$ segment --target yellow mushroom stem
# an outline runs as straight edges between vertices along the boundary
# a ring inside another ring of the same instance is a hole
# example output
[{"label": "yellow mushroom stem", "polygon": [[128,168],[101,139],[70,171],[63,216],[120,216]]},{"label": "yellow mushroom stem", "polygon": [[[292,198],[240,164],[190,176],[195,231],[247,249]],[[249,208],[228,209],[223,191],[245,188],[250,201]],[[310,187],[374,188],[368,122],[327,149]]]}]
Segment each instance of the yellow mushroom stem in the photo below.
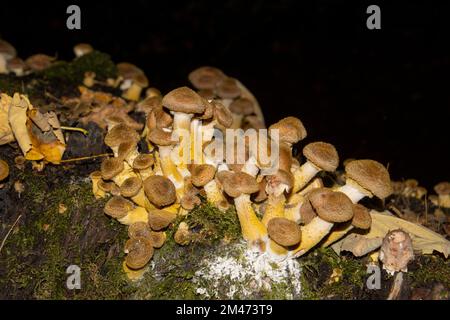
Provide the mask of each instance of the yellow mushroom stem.
[{"label": "yellow mushroom stem", "polygon": [[123,261],[122,267],[127,277],[130,281],[137,281],[143,278],[143,276],[149,269],[148,265],[147,265],[143,268],[135,270],[134,269],[130,269],[126,264],[126,261]]},{"label": "yellow mushroom stem", "polygon": [[296,168],[291,169],[291,172],[294,176],[294,185],[292,191],[293,193],[297,193],[299,191],[308,184],[308,183],[317,173],[321,171],[321,169],[309,161],[307,161],[299,167],[294,167]]},{"label": "yellow mushroom stem", "polygon": [[266,242],[268,238],[267,234],[267,230],[265,226],[258,218],[251,204],[250,195],[242,194],[234,199],[236,209],[237,213],[240,223],[242,231],[243,238],[251,244],[254,245],[258,245],[262,242]]},{"label": "yellow mushroom stem", "polygon": [[155,174],[151,167],[148,168],[139,170],[138,169],[138,173],[141,178],[142,181],[143,179],[143,181],[150,176],[154,175]]},{"label": "yellow mushroom stem", "polygon": [[[222,211],[226,211],[229,207],[228,202],[225,196],[221,190],[220,189],[215,179],[213,179],[207,183],[204,187],[208,202],[212,203],[217,208]],[[217,172],[224,171],[228,170],[228,166],[226,164],[222,164],[218,166],[218,168]]]},{"label": "yellow mushroom stem", "polygon": [[341,192],[347,195],[353,203],[357,203],[363,198],[367,196],[368,197],[372,197],[372,193],[369,191],[361,187],[358,183],[353,180],[348,178],[346,181],[346,184],[335,189],[335,191]]},{"label": "yellow mushroom stem", "polygon": [[105,191],[99,188],[98,184],[101,180],[101,175],[99,175],[91,174],[90,176],[92,183],[92,189],[95,199],[104,198],[106,195]]},{"label": "yellow mushroom stem", "polygon": [[302,237],[300,244],[294,249],[289,253],[293,257],[299,257],[307,252],[321,241],[330,231],[334,224],[326,221],[317,216],[310,223],[306,225],[301,227],[301,231]]},{"label": "yellow mushroom stem", "polygon": [[170,179],[174,185],[177,191],[177,194],[184,194],[184,177],[181,175],[173,161],[171,156],[172,148],[171,146],[159,146],[159,161],[163,175]]},{"label": "yellow mushroom stem", "polygon": [[131,177],[137,177],[137,175],[132,168],[128,163],[124,162],[124,169],[118,174],[112,178],[112,182],[113,180],[115,182],[117,186],[121,186],[123,182],[127,179]]},{"label": "yellow mushroom stem", "polygon": [[285,204],[284,213],[284,217],[288,219],[297,223],[299,223],[301,218],[300,213],[300,208],[305,199],[303,195],[299,193],[295,193],[290,197],[289,201]]},{"label": "yellow mushroom stem", "polygon": [[134,196],[130,198],[133,202],[139,206],[144,208],[147,210],[151,210],[155,208],[155,207],[148,199],[145,194],[145,192],[143,188],[141,188],[138,193]]},{"label": "yellow mushroom stem", "polygon": [[329,235],[325,238],[321,245],[321,247],[327,247],[329,246],[343,237],[355,227],[350,223],[352,222],[347,222],[349,223],[343,224],[338,226],[338,228],[333,229]]},{"label": "yellow mushroom stem", "polygon": [[138,101],[140,97],[142,90],[142,86],[133,81],[131,84],[131,85],[125,92],[122,96],[126,99],[133,101]]},{"label": "yellow mushroom stem", "polygon": [[75,131],[83,133],[86,137],[87,136],[89,132],[85,129],[77,127],[60,126],[60,129],[68,131]]},{"label": "yellow mushroom stem", "polygon": [[276,242],[269,238],[267,242],[266,248],[266,252],[273,258],[276,260],[280,260],[281,261],[285,259],[289,256],[289,251],[284,247],[276,243]]},{"label": "yellow mushroom stem", "polygon": [[268,194],[267,204],[264,215],[262,219],[262,223],[267,227],[269,221],[273,218],[280,217],[284,217],[285,213],[284,211],[285,209],[285,205],[286,199],[284,195],[285,194],[278,195]]},{"label": "yellow mushroom stem", "polygon": [[143,222],[147,223],[148,221],[148,213],[146,209],[142,207],[138,206],[132,210],[127,213],[127,215],[122,218],[118,219],[119,222],[125,225],[130,225],[137,222]]}]

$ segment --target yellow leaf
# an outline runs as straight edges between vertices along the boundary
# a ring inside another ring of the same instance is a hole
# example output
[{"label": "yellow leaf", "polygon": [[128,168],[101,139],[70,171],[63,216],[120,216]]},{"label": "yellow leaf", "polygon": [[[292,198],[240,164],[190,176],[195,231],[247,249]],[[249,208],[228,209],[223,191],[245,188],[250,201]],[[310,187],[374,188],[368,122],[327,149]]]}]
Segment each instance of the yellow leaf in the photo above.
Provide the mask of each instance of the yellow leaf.
[{"label": "yellow leaf", "polygon": [[10,106],[12,99],[11,97],[5,94],[1,94],[0,97],[0,145],[6,144],[11,142],[15,140],[14,137],[12,130],[9,124],[8,115]]},{"label": "yellow leaf", "polygon": [[[354,242],[360,246],[361,246],[364,241],[372,241],[376,239],[384,238],[389,231],[397,229],[401,229],[409,234],[411,237],[414,250],[422,253],[423,254],[431,254],[435,251],[441,252],[446,257],[448,257],[450,250],[450,242],[442,236],[431,230],[421,225],[410,222],[394,216],[387,211],[383,212],[377,212],[372,210],[370,213],[372,218],[372,225],[368,233],[362,235],[358,238],[359,242]],[[344,245],[347,240],[345,248],[352,252],[353,247],[349,245],[348,240],[354,238],[354,233],[350,233],[348,236],[333,245],[332,248],[336,251],[344,250]]]}]

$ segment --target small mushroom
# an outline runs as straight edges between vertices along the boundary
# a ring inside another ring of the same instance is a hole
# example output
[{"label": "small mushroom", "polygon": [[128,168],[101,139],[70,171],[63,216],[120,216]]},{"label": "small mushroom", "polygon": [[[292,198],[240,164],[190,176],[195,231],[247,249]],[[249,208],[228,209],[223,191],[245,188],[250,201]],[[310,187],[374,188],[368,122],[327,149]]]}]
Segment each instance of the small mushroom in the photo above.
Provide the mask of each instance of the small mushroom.
[{"label": "small mushroom", "polygon": [[276,123],[271,125],[269,128],[269,135],[273,138],[277,129],[279,141],[280,144],[285,144],[292,148],[292,145],[305,138],[306,138],[307,134],[306,130],[299,118],[293,117],[287,117],[282,119]]},{"label": "small mushroom", "polygon": [[323,188],[313,190],[309,193],[307,198],[317,215],[311,222],[302,227],[302,241],[291,253],[292,256],[297,257],[304,254],[317,244],[328,234],[335,223],[341,223],[351,220],[353,216],[353,204],[349,198],[342,192],[335,192],[330,189]]},{"label": "small mushroom", "polygon": [[162,207],[170,205],[175,202],[177,197],[175,187],[173,183],[167,178],[163,176],[155,175],[156,176],[151,176],[144,180],[144,190],[147,197],[151,203],[158,207]]},{"label": "small mushroom", "polygon": [[153,255],[154,251],[151,240],[145,237],[136,237],[130,239],[126,242],[124,251],[127,255],[125,259],[126,265],[130,268],[135,270],[143,268],[149,262]]},{"label": "small mushroom", "polygon": [[207,164],[195,165],[195,164],[191,166],[191,180],[193,185],[197,187],[203,187],[214,178],[216,170],[214,166]]},{"label": "small mushroom", "polygon": [[142,180],[138,177],[128,177],[120,186],[120,194],[124,197],[129,198],[138,205],[147,209],[152,209],[153,207],[145,195],[144,189],[142,187]]},{"label": "small mushroom", "polygon": [[[95,171],[90,174],[90,178],[92,183],[92,191],[96,199],[103,198],[106,196],[105,191],[100,188],[99,185],[99,184],[102,180],[102,175],[101,171]],[[1,182],[1,178],[0,180]]]},{"label": "small mushroom", "polygon": [[383,240],[379,256],[380,261],[383,263],[383,267],[388,273],[392,275],[396,272],[407,272],[407,266],[410,261],[414,259],[414,255],[411,238],[408,233],[400,229],[396,229],[398,230],[393,230],[386,234],[385,238]]},{"label": "small mushroom", "polygon": [[133,164],[133,169],[138,171],[140,176],[142,180],[144,180],[153,174],[152,168],[151,167],[154,163],[154,159],[153,155],[149,154],[140,154],[134,159]]},{"label": "small mushroom", "polygon": [[346,177],[347,177],[345,185],[338,188],[336,190],[344,193],[355,203],[359,202],[362,198],[376,196],[381,199],[384,199],[390,195],[393,191],[389,174],[386,168],[381,164],[373,160],[355,160],[347,163],[345,167]]},{"label": "small mushroom", "polygon": [[55,59],[56,58],[43,54],[36,54],[29,57],[25,60],[25,63],[28,67],[29,68],[34,71],[42,71],[50,67]]},{"label": "small mushroom", "polygon": [[73,48],[74,53],[77,58],[90,53],[93,51],[93,47],[89,44],[85,43],[80,43],[76,45]]},{"label": "small mushroom", "polygon": [[322,142],[314,142],[307,145],[303,149],[303,154],[307,160],[306,162],[299,167],[294,167],[293,172],[295,180],[293,191],[295,193],[302,189],[318,172],[323,171],[331,172],[335,171],[339,164],[339,159],[338,154],[334,146],[328,143]]},{"label": "small mushroom", "polygon": [[174,239],[176,243],[183,246],[189,244],[190,241],[192,240],[191,233],[189,230],[189,226],[185,222],[181,222],[179,225],[177,230],[174,235]]},{"label": "small mushroom", "polygon": [[166,233],[162,231],[151,231],[150,233],[150,237],[152,242],[152,246],[155,248],[161,248],[164,244],[167,238]]},{"label": "small mushroom", "polygon": [[439,206],[446,208],[450,208],[450,183],[448,182],[441,182],[434,187],[434,189],[438,196],[438,200]]}]

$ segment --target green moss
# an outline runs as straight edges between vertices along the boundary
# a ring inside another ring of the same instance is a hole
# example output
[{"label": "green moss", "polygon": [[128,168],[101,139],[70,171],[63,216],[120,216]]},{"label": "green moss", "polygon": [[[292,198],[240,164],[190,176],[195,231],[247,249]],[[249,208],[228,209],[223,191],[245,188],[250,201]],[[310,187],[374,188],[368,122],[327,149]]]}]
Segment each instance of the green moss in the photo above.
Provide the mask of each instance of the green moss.
[{"label": "green moss", "polygon": [[412,280],[412,286],[417,287],[426,286],[433,283],[442,283],[446,288],[450,289],[450,260],[444,258],[440,256],[421,256],[416,259],[417,266],[411,272],[407,273]]}]

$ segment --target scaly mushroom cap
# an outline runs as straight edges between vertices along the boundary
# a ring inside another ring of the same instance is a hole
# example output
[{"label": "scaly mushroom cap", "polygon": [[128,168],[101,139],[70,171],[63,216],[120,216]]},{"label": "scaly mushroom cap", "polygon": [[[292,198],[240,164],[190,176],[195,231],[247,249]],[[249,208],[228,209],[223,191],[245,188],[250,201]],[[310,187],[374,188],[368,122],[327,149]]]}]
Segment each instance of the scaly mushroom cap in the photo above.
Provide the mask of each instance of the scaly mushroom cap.
[{"label": "scaly mushroom cap", "polygon": [[218,123],[224,127],[227,128],[231,127],[233,123],[233,117],[229,109],[219,102],[215,101],[214,103],[213,101],[214,107],[214,116]]},{"label": "scaly mushroom cap", "polygon": [[308,199],[317,215],[322,219],[329,222],[336,223],[345,222],[350,220],[353,216],[353,203],[344,193],[332,191],[331,189],[323,188],[319,188],[311,191],[308,195]]},{"label": "scaly mushroom cap", "polygon": [[144,182],[144,190],[146,195],[150,202],[159,207],[167,206],[173,204],[176,200],[176,191],[175,187],[172,182],[168,178],[158,175],[147,177],[147,179]]},{"label": "scaly mushroom cap", "polygon": [[143,71],[135,65],[127,62],[122,62],[117,64],[117,68],[118,74],[119,75],[124,79],[133,79],[136,75],[141,74],[143,74]]},{"label": "scaly mushroom cap", "polygon": [[396,229],[398,230],[393,230],[386,234],[381,246],[379,258],[383,264],[383,268],[392,273],[400,271],[406,271],[408,264],[414,257],[412,242],[411,238],[409,234],[400,229]]},{"label": "scaly mushroom cap", "polygon": [[126,265],[131,269],[141,269],[149,262],[153,255],[154,251],[150,238],[140,237],[136,237],[128,240],[125,245],[125,250],[124,250],[127,255],[125,259]]},{"label": "scaly mushroom cap", "polygon": [[214,177],[216,170],[217,169],[213,166],[208,164],[203,164],[199,165],[195,165],[191,166],[190,170],[191,174],[192,184],[197,187],[202,187],[212,180]]},{"label": "scaly mushroom cap", "polygon": [[339,164],[339,159],[338,154],[334,146],[331,144],[323,142],[314,142],[310,143],[303,148],[303,155],[311,162],[318,167],[325,171],[331,172],[335,171]]},{"label": "scaly mushroom cap", "polygon": [[216,87],[217,83],[221,81],[225,76],[221,70],[217,68],[209,66],[204,66],[196,69],[191,72],[188,76],[188,78],[192,85],[197,89],[213,89]]},{"label": "scaly mushroom cap", "polygon": [[6,161],[0,159],[0,181],[4,180],[5,179],[9,176],[9,167]]},{"label": "scaly mushroom cap", "polygon": [[163,97],[162,105],[168,109],[175,112],[192,113],[203,113],[205,109],[204,101],[202,99],[196,92],[191,89],[187,87],[181,87],[171,91]]},{"label": "scaly mushroom cap", "polygon": [[166,228],[176,219],[177,215],[176,213],[171,212],[163,210],[155,209],[149,211],[148,219],[148,223],[152,230],[157,231],[159,231]]},{"label": "scaly mushroom cap", "polygon": [[154,163],[154,157],[150,154],[140,154],[134,159],[133,164],[133,169],[138,170],[142,170],[150,168]]},{"label": "scaly mushroom cap", "polygon": [[255,193],[259,191],[259,186],[255,178],[247,173],[241,172],[237,172],[225,178],[222,183],[224,191],[231,197],[237,197],[242,193],[246,194],[250,194]]},{"label": "scaly mushroom cap", "polygon": [[439,195],[442,196],[449,195],[450,193],[450,183],[448,182],[441,182],[434,186],[434,188],[435,192]]},{"label": "scaly mushroom cap", "polygon": [[132,224],[128,227],[128,235],[130,238],[143,237],[147,238],[151,238],[151,231],[149,227],[148,223],[147,223],[140,221]]},{"label": "scaly mushroom cap", "polygon": [[147,137],[149,141],[157,145],[162,146],[167,146],[172,145],[176,143],[176,141],[172,140],[172,132],[165,131],[159,128],[155,128],[150,130]]},{"label": "scaly mushroom cap", "polygon": [[241,90],[238,85],[236,80],[232,78],[228,77],[226,77],[221,80],[217,85],[216,89],[217,95],[223,99],[233,99],[239,97],[241,94]]},{"label": "scaly mushroom cap", "polygon": [[118,152],[117,150],[118,158],[119,158],[123,160],[124,159],[132,152],[136,150],[137,146],[137,142],[135,141],[125,141],[127,142],[122,142],[118,147]]},{"label": "scaly mushroom cap", "polygon": [[236,114],[242,115],[246,116],[252,114],[254,111],[254,106],[253,101],[247,98],[242,97],[235,100],[231,103],[229,107],[230,111]]},{"label": "scaly mushroom cap", "polygon": [[155,248],[161,248],[164,244],[166,240],[167,237],[165,232],[161,231],[151,231],[150,234],[150,238],[152,242],[152,246]]},{"label": "scaly mushroom cap", "polygon": [[281,217],[277,217],[271,219],[268,223],[267,228],[268,234],[271,239],[280,245],[285,247],[292,246],[298,244],[301,240],[301,229],[299,225],[293,221]]},{"label": "scaly mushroom cap", "polygon": [[6,61],[13,59],[14,58],[15,58],[17,53],[15,48],[8,42],[4,40],[0,39],[0,55],[3,55]]},{"label": "scaly mushroom cap", "polygon": [[307,200],[301,205],[300,210],[300,223],[304,224],[305,225],[309,224],[317,215],[312,206],[309,200]]},{"label": "scaly mushroom cap", "polygon": [[354,204],[353,207],[353,213],[352,224],[355,228],[364,229],[368,229],[371,227],[372,219],[368,209],[362,205],[360,204]]},{"label": "scaly mushroom cap", "polygon": [[271,130],[278,129],[280,142],[282,142],[290,144],[294,144],[303,139],[307,137],[307,132],[299,118],[293,117],[287,117],[282,119],[276,123],[271,125],[269,128],[269,136]]},{"label": "scaly mushroom cap", "polygon": [[139,140],[139,134],[134,130],[125,124],[123,123],[119,123],[112,128],[106,135],[104,141],[107,146],[112,147],[118,147],[121,143],[126,142],[133,142],[131,141],[138,142]]},{"label": "scaly mushroom cap", "polygon": [[392,187],[390,177],[388,172],[386,168],[381,164],[373,160],[355,160],[350,162],[345,166],[345,170],[347,177],[355,181],[362,187],[366,189],[379,198],[383,199],[387,197],[392,194]]},{"label": "scaly mushroom cap", "polygon": [[130,201],[126,199],[121,196],[113,196],[113,197],[109,199],[104,208],[104,212],[108,215],[116,219],[120,219],[124,217],[128,214],[128,212],[134,209],[134,204]]},{"label": "scaly mushroom cap", "polygon": [[105,158],[101,164],[101,170],[102,178],[106,180],[109,180],[113,178],[117,175],[124,170],[124,164],[122,159],[116,158]]},{"label": "scaly mushroom cap", "polygon": [[121,184],[120,188],[120,192],[123,197],[132,197],[136,195],[138,193],[142,186],[142,182],[140,178],[136,177],[129,177]]}]

